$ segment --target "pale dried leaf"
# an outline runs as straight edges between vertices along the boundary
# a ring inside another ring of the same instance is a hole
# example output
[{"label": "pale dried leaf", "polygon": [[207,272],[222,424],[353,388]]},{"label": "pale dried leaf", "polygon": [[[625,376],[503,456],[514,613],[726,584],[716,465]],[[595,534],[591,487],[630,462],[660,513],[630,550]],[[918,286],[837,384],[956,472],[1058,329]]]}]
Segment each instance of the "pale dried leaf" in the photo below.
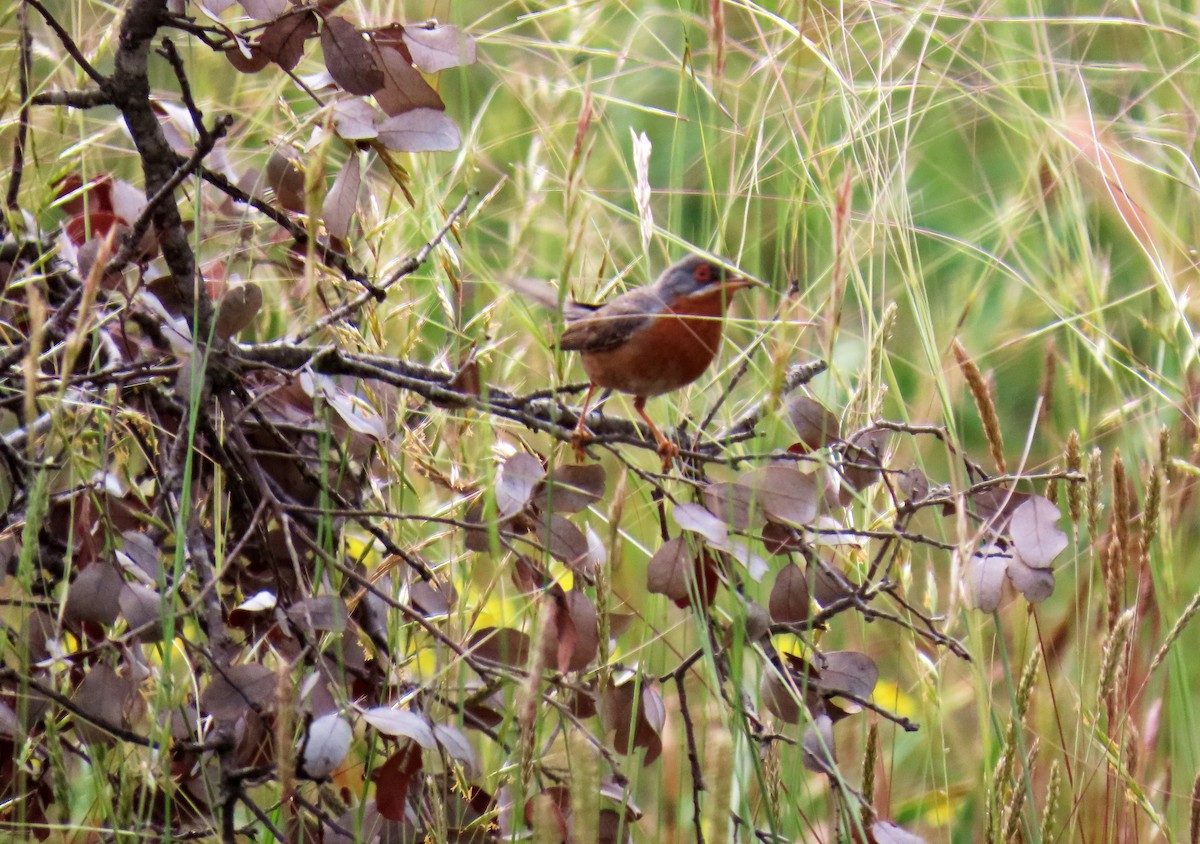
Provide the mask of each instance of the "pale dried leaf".
[{"label": "pale dried leaf", "polygon": [[1015,509],[1008,526],[1008,531],[1017,552],[1026,565],[1035,568],[1048,568],[1053,561],[1069,544],[1069,537],[1056,526],[1062,516],[1057,506],[1043,496],[1032,496]]},{"label": "pale dried leaf", "polygon": [[425,73],[435,73],[445,69],[471,64],[476,61],[476,49],[474,39],[454,26],[440,25],[435,22],[422,26],[408,26],[404,28],[403,38],[417,67]]},{"label": "pale dried leaf", "polygon": [[349,235],[351,222],[357,209],[361,182],[360,160],[357,155],[352,154],[342,167],[324,201],[322,208],[322,218],[329,233],[332,237],[344,240]]},{"label": "pale dried leaf", "polygon": [[366,710],[362,714],[363,720],[379,732],[392,737],[402,737],[410,739],[426,749],[436,749],[437,743],[433,727],[429,720],[423,715],[408,711],[382,706]]},{"label": "pale dried leaf", "polygon": [[333,712],[315,719],[311,722],[299,761],[303,773],[312,779],[321,780],[325,779],[337,769],[348,754],[353,738],[353,731],[350,725],[340,714]]},{"label": "pale dried leaf", "polygon": [[401,152],[452,151],[461,147],[461,136],[456,125],[443,111],[431,108],[416,108],[390,117],[378,124],[378,138],[388,149]]}]

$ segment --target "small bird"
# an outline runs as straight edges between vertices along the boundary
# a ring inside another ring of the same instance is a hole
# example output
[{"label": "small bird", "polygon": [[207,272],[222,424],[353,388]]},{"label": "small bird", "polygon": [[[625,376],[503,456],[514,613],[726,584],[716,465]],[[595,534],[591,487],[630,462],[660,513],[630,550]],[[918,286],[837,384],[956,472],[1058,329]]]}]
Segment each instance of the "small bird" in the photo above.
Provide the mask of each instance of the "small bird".
[{"label": "small bird", "polygon": [[[721,264],[694,254],[669,267],[652,284],[626,291],[601,306],[567,302],[562,310],[568,324],[558,343],[563,350],[580,352],[582,365],[591,381],[572,440],[578,459],[589,436],[585,424],[588,406],[597,387],[634,395],[634,410],[646,422],[657,443],[665,471],[678,453],[678,447],[664,436],[644,410],[647,398],[678,390],[698,379],[713,361],[720,346],[725,310],[734,291],[762,283],[730,273]],[[508,283],[519,292],[553,309],[559,307],[558,293],[550,286],[527,280],[513,280]]]}]

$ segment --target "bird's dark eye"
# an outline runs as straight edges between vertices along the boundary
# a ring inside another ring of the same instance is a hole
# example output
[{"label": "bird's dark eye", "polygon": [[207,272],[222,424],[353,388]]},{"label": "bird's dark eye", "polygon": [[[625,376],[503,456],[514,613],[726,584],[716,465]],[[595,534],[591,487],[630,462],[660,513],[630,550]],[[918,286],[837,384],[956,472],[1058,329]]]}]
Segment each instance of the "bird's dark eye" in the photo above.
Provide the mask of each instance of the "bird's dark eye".
[{"label": "bird's dark eye", "polygon": [[714,277],[713,267],[707,264],[699,264],[694,271],[694,279],[701,284],[706,284],[712,282]]}]

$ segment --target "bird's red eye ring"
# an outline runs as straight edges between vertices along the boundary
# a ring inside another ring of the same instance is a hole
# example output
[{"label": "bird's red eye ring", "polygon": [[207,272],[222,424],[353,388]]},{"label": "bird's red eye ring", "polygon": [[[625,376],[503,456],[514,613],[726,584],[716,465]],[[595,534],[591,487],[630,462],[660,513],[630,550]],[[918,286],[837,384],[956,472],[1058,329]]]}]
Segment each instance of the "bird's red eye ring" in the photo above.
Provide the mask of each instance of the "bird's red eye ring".
[{"label": "bird's red eye ring", "polygon": [[700,264],[694,271],[694,279],[698,282],[707,284],[713,280],[713,268],[707,264]]}]

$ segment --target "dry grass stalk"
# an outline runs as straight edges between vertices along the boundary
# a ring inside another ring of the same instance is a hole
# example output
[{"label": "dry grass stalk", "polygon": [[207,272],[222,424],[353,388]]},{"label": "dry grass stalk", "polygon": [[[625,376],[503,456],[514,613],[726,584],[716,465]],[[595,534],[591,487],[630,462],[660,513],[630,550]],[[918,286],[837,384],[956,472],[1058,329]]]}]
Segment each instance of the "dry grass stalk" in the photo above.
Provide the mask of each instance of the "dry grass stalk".
[{"label": "dry grass stalk", "polygon": [[[1083,486],[1075,483],[1067,483],[1066,490],[1069,514],[1073,524],[1078,527],[1082,513]],[[1066,466],[1068,471],[1072,473],[1079,473],[1082,469],[1082,456],[1079,438],[1077,431],[1072,431],[1068,438],[1066,452]]]},{"label": "dry grass stalk", "polygon": [[981,372],[968,355],[965,348],[956,338],[952,347],[957,361],[979,412],[990,454],[1000,474],[1007,474],[1007,469],[1003,454],[1003,443],[999,419],[991,393]]}]

